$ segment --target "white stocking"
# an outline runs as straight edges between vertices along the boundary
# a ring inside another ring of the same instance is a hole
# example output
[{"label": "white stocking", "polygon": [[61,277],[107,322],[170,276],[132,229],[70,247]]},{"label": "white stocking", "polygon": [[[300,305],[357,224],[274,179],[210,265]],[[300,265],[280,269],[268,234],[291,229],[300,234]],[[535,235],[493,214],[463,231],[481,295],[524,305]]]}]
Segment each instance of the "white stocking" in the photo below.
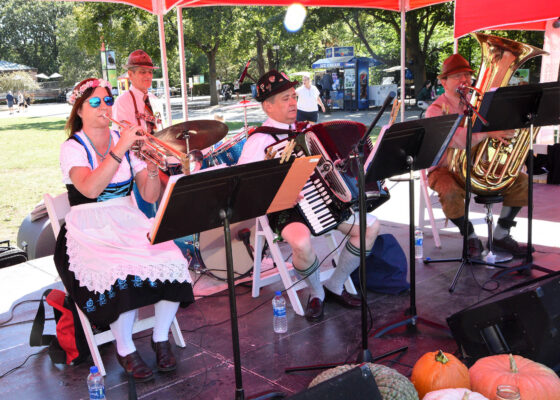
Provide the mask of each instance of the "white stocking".
[{"label": "white stocking", "polygon": [[162,300],[155,304],[155,325],[153,331],[153,341],[157,343],[167,341],[169,336],[169,330],[174,319],[179,306],[179,302],[171,302],[166,300]]},{"label": "white stocking", "polygon": [[116,341],[117,351],[120,356],[123,357],[136,351],[134,343],[132,339],[132,332],[137,310],[132,310],[120,314],[118,319],[114,322],[110,324],[110,328]]}]

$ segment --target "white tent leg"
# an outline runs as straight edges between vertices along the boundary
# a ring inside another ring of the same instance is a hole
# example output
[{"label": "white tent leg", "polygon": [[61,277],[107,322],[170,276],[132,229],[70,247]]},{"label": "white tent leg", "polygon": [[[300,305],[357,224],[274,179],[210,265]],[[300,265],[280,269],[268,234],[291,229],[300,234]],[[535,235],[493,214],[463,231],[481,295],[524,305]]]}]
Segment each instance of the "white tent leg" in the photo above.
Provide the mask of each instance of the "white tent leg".
[{"label": "white tent leg", "polygon": [[405,34],[406,24],[406,13],[403,6],[401,9],[401,72],[400,76],[401,78],[401,113],[401,122],[404,122],[405,118],[405,101],[406,97],[405,82],[406,54],[406,48],[405,50],[406,42]]},{"label": "white tent leg", "polygon": [[164,95],[166,100],[167,118],[167,126],[171,126],[172,124],[171,110],[170,97],[170,91],[168,75],[166,48],[165,40],[164,25],[163,15],[160,11],[158,14],[158,25],[160,45],[162,68],[162,74],[164,81],[164,88],[165,92]]},{"label": "white tent leg", "polygon": [[185,121],[189,120],[188,119],[188,89],[186,71],[186,61],[184,43],[183,21],[182,12],[183,7],[177,7],[177,21],[179,44],[179,56],[181,72],[181,88],[182,100],[183,116]]}]

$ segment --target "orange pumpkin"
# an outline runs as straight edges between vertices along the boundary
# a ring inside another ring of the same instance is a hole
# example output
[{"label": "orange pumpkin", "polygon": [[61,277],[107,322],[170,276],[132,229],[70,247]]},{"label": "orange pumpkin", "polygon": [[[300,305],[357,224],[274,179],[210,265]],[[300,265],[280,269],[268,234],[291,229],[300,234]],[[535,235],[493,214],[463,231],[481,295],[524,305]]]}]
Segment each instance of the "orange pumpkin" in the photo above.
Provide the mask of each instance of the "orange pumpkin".
[{"label": "orange pumpkin", "polygon": [[492,400],[496,399],[496,391],[497,385],[503,384],[508,385],[514,385],[519,388],[521,399],[526,400],[553,400],[560,399],[560,379],[553,370],[541,364],[517,355],[513,356],[504,354],[486,357],[478,360],[469,370],[472,386],[472,390],[480,393]]},{"label": "orange pumpkin", "polygon": [[464,388],[471,389],[469,372],[466,366],[452,354],[446,353],[440,351],[426,353],[415,364],[412,371],[411,380],[417,390],[420,400],[429,392],[441,389],[452,388]]}]

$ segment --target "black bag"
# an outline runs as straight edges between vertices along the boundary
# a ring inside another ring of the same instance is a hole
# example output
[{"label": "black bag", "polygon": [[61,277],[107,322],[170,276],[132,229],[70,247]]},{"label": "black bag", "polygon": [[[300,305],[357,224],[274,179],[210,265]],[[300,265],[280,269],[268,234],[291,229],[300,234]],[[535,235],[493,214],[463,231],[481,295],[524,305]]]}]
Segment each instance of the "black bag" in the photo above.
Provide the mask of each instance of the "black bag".
[{"label": "black bag", "polygon": [[[83,330],[74,302],[63,292],[57,289],[48,289],[43,293],[37,313],[33,323],[30,338],[30,346],[50,346],[48,351],[52,362],[56,364],[64,363],[75,365],[87,359],[90,354],[89,348]],[[44,330],[45,316],[44,300],[53,307],[56,324],[56,335],[47,335],[43,334]]]},{"label": "black bag", "polygon": [[[366,259],[366,288],[371,291],[388,294],[398,294],[409,289],[410,285],[407,281],[407,269],[408,265],[406,256],[402,248],[396,239],[392,234],[383,234],[378,236],[375,242],[370,255]],[[351,275],[352,280],[356,286],[359,286],[359,269],[356,269]]]},{"label": "black bag", "polygon": [[4,241],[0,242],[0,268],[2,268],[18,264],[24,262],[28,261],[27,255],[24,251],[16,247],[11,247],[8,239]]}]

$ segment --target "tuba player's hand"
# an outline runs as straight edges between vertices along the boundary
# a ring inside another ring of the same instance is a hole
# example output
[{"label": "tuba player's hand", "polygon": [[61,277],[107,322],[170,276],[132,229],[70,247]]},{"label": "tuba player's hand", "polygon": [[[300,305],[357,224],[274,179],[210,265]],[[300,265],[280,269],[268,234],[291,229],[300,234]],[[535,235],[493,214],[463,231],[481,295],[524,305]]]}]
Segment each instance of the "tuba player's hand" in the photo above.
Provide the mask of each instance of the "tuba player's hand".
[{"label": "tuba player's hand", "polygon": [[503,131],[499,131],[487,132],[488,137],[493,139],[498,140],[506,146],[510,144],[510,139],[512,139],[515,135],[515,130],[507,130]]}]

